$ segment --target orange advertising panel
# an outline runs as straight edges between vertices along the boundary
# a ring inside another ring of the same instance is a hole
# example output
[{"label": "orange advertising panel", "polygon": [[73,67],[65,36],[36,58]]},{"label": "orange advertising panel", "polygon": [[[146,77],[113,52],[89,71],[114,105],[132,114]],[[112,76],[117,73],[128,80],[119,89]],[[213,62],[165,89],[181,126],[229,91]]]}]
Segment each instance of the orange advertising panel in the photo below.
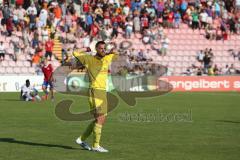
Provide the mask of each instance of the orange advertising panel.
[{"label": "orange advertising panel", "polygon": [[[210,91],[208,92],[215,91],[240,91],[240,76],[165,76],[167,77],[163,77],[159,78],[159,82],[158,85],[159,89],[167,88],[171,87],[173,92],[176,91],[184,91],[182,92],[189,91]],[[167,82],[169,83],[160,83],[163,81]]]}]

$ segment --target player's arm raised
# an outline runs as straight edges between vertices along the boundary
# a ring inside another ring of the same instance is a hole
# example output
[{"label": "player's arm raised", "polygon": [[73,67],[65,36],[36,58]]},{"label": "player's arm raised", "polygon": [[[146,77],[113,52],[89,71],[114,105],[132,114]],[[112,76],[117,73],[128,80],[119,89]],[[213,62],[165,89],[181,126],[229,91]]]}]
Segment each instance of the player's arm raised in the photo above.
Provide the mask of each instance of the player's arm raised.
[{"label": "player's arm raised", "polygon": [[109,48],[108,47],[107,45],[107,49],[108,49],[110,50],[108,54],[110,57],[111,55],[111,58],[113,61],[118,59],[119,55],[119,53],[114,45],[114,43],[110,43],[109,46]]},{"label": "player's arm raised", "polygon": [[77,46],[75,46],[73,51],[72,55],[83,64],[88,64],[88,57],[91,56],[85,53],[91,51],[89,48],[77,48]]}]

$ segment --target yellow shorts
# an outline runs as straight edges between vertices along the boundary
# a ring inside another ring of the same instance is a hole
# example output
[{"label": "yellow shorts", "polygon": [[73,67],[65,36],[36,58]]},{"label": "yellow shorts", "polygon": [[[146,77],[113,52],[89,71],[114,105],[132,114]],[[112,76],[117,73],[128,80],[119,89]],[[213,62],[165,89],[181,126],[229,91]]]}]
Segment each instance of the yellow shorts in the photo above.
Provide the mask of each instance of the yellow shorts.
[{"label": "yellow shorts", "polygon": [[101,115],[105,115],[106,117],[108,109],[107,108],[108,104],[107,99],[107,94],[106,90],[92,89],[90,89],[89,92],[89,98],[90,108],[91,110],[95,109],[94,113]]}]

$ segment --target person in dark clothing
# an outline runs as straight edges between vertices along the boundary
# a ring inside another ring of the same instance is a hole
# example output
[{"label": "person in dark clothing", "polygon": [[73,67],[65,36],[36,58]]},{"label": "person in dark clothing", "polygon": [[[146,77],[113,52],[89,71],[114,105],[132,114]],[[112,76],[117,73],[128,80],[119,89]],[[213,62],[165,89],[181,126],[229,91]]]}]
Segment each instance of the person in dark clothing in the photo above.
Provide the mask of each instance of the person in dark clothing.
[{"label": "person in dark clothing", "polygon": [[203,59],[204,67],[204,72],[207,73],[208,71],[208,69],[210,65],[211,61],[211,56],[207,53],[209,52],[205,52],[205,55]]},{"label": "person in dark clothing", "polygon": [[228,23],[230,27],[230,32],[232,33],[236,33],[236,25],[234,24],[236,24],[233,18],[232,18],[230,19],[229,19]]}]

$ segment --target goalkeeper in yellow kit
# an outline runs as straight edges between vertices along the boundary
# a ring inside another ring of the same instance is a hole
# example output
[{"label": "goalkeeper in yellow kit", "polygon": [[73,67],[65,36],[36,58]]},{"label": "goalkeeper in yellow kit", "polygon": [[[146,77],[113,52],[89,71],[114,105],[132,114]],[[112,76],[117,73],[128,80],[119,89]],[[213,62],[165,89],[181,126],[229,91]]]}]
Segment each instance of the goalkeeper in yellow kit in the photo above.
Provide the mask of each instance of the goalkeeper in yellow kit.
[{"label": "goalkeeper in yellow kit", "polygon": [[[86,67],[88,75],[90,80],[89,97],[90,109],[94,111],[93,113],[95,118],[95,120],[91,122],[83,133],[78,139],[77,137],[76,143],[80,144],[84,149],[100,152],[108,152],[108,150],[100,146],[100,142],[102,127],[105,121],[107,113],[107,95],[106,91],[107,85],[108,73],[109,67],[113,59],[116,59],[117,55],[116,52],[111,51],[110,54],[106,54],[105,49],[106,45],[104,41],[101,41],[97,42],[95,47],[97,52],[95,56],[93,56],[86,54],[87,49],[82,49],[78,51],[74,51],[73,55],[77,59]],[[93,134],[93,144],[92,149],[85,141],[91,134],[92,132]]]}]

